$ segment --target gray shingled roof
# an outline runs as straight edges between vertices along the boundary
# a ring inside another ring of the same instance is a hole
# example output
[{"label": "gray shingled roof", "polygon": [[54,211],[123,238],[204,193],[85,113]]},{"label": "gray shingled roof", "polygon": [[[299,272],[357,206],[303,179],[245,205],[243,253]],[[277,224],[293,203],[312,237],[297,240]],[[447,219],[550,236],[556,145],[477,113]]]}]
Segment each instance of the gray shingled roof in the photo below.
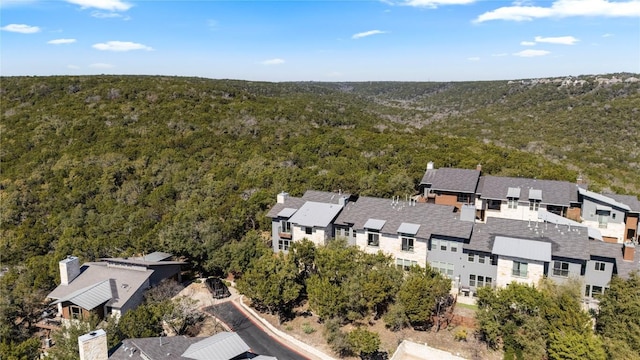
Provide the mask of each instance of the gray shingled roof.
[{"label": "gray shingled roof", "polygon": [[272,207],[268,212],[266,216],[270,218],[277,218],[279,213],[286,208],[292,208],[297,210],[304,204],[305,200],[301,198],[293,197],[288,197],[284,203],[275,203]]},{"label": "gray shingled roof", "polygon": [[[609,195],[605,195],[597,193],[581,188],[579,192],[583,197],[587,197],[602,203],[616,207],[623,210],[630,211],[631,207],[624,203],[617,201],[613,196]],[[607,209],[610,210],[612,209]]]},{"label": "gray shingled roof", "polygon": [[589,239],[587,229],[583,227],[578,227],[566,225],[559,225],[508,219],[489,217],[485,223],[476,223],[469,244],[465,244],[464,248],[466,249],[490,253],[492,251],[495,239],[498,236],[532,240],[551,243],[551,255],[554,257],[560,257],[584,260],[588,260],[590,257],[588,246]]},{"label": "gray shingled roof", "polygon": [[422,179],[421,183],[422,185],[431,184],[431,190],[470,193],[475,193],[480,175],[480,171],[476,170],[449,168],[441,168],[439,169],[427,169]]},{"label": "gray shingled roof", "polygon": [[307,190],[302,197],[303,200],[309,201],[329,203],[338,204],[340,198],[349,198],[350,194],[331,192],[311,190]]},{"label": "gray shingled roof", "polygon": [[[578,188],[576,184],[564,181],[544,180],[525,178],[482,176],[476,193],[483,199],[506,200],[509,192],[509,188],[520,188],[520,201],[528,201],[531,189],[541,191],[541,203],[555,205],[568,206],[578,201]],[[533,194],[538,195],[538,191],[534,191]]]},{"label": "gray shingled roof", "polygon": [[615,200],[620,203],[622,203],[628,206],[632,212],[640,213],[640,202],[636,196],[630,195],[607,194],[606,196],[607,196]]},{"label": "gray shingled roof", "polygon": [[158,251],[142,256],[142,260],[150,262],[157,262],[162,261],[168,259],[172,257],[172,254],[161,252],[156,252]]},{"label": "gray shingled roof", "polygon": [[623,278],[627,278],[632,271],[640,271],[640,250],[636,247],[635,257],[633,261],[627,261],[623,260],[623,245],[615,243],[608,243],[594,240],[589,242],[588,247],[592,257],[602,257],[612,259],[615,261],[617,274]]},{"label": "gray shingled roof", "polygon": [[455,207],[451,206],[421,203],[415,203],[415,206],[409,206],[409,203],[403,202],[393,205],[391,199],[386,199],[360,196],[357,202],[348,203],[336,219],[335,224],[352,225],[357,230],[364,230],[365,223],[370,219],[386,220],[380,232],[387,234],[397,234],[402,223],[408,223],[420,225],[416,235],[419,238],[428,239],[434,234],[467,239],[470,235],[473,226],[472,222],[464,222],[459,219],[459,213],[454,213]]},{"label": "gray shingled roof", "polygon": [[108,303],[109,306],[118,309],[126,303],[135,293],[140,288],[145,285],[146,281],[154,271],[147,269],[143,270],[108,267],[106,262],[101,262],[97,263],[86,263],[82,265],[80,274],[67,285],[59,285],[46,297],[57,300],[69,297],[79,290],[85,289],[108,280],[111,285],[112,298]]}]

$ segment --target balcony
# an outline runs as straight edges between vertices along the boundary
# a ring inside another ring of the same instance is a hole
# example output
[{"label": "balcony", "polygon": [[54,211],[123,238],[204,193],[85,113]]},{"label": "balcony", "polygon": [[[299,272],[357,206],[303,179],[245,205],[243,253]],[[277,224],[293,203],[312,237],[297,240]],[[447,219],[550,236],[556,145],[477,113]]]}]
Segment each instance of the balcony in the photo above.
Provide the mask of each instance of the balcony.
[{"label": "balcony", "polygon": [[284,239],[292,239],[292,236],[291,229],[285,229],[283,230],[282,226],[279,226],[278,229],[278,234],[279,238]]}]

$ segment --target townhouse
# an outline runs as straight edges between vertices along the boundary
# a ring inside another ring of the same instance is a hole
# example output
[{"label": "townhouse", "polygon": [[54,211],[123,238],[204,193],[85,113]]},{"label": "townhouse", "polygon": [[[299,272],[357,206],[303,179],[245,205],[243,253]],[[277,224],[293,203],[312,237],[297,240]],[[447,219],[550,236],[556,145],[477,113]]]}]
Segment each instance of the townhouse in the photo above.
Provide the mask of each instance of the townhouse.
[{"label": "townhouse", "polygon": [[[422,181],[420,195],[412,199],[388,199],[327,192],[308,191],[300,198],[281,193],[267,215],[272,221],[273,251],[287,251],[292,242],[307,238],[319,246],[339,237],[347,238],[349,244],[372,254],[380,251],[393,257],[397,266],[406,269],[413,265],[429,265],[451,279],[453,288],[466,295],[472,295],[482,286],[502,287],[512,282],[535,284],[545,276],[561,284],[574,278],[582,282],[584,298],[587,304],[604,291],[613,275],[625,277],[638,268],[640,256],[636,256],[638,213],[640,202],[629,196],[605,196],[593,193],[571,182],[487,176],[481,176],[480,170],[435,169],[430,164]],[[584,218],[591,208],[590,202],[609,204],[610,212],[622,210],[614,216],[621,223],[612,230],[623,235],[614,239]],[[446,176],[455,176],[451,185],[446,185]]]}]

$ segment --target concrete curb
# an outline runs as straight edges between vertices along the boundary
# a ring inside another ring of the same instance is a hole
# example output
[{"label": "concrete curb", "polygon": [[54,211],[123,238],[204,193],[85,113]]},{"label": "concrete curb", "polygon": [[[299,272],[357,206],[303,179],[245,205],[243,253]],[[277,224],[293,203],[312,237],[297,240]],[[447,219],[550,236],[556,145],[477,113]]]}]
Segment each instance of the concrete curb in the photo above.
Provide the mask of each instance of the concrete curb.
[{"label": "concrete curb", "polygon": [[246,305],[245,305],[243,301],[244,295],[241,295],[237,300],[242,308],[249,313],[263,325],[269,329],[272,333],[290,343],[310,354],[315,356],[320,359],[325,360],[336,360],[335,358],[331,357],[317,349],[295,338],[290,335],[283,332],[276,328],[271,324],[263,318],[252,309]]}]

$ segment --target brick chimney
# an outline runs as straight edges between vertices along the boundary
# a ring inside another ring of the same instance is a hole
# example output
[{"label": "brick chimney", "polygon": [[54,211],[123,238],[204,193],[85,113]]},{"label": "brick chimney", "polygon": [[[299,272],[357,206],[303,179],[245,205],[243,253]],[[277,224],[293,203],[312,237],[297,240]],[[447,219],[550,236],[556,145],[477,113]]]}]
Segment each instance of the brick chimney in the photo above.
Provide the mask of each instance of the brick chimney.
[{"label": "brick chimney", "polygon": [[108,360],[108,349],[106,331],[99,329],[79,337],[78,336],[79,354],[80,360]]},{"label": "brick chimney", "polygon": [[67,285],[75,279],[80,273],[80,268],[79,261],[78,257],[72,256],[68,256],[64,259],[59,262],[60,277],[62,285]]},{"label": "brick chimney", "polygon": [[623,260],[628,261],[632,261],[634,260],[635,252],[635,245],[631,242],[625,242],[623,246]]}]

